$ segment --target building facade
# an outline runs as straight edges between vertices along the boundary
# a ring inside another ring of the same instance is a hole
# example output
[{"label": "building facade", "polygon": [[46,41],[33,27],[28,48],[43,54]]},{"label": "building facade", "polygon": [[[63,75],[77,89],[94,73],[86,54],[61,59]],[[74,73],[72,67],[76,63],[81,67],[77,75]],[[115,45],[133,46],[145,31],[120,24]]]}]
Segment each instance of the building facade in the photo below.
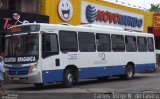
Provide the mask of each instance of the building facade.
[{"label": "building facade", "polygon": [[39,12],[39,0],[0,0],[0,52],[4,52],[4,44],[5,40],[4,39],[6,32],[7,28],[11,27],[12,26],[21,24],[26,23],[31,23],[35,22],[40,23],[49,23],[49,16],[45,15],[40,15]]},{"label": "building facade", "polygon": [[127,30],[133,31],[137,31],[142,32],[151,33],[155,35],[155,41],[156,49],[160,49],[160,13],[155,13],[142,10],[135,8],[112,3],[103,1],[104,0],[41,0],[41,5],[39,10],[41,14],[48,15],[50,18],[49,22],[55,24],[67,23],[70,24],[74,25],[89,24],[98,24],[105,25],[122,27]]},{"label": "building facade", "polygon": [[148,28],[153,26],[152,25],[153,13],[148,12],[133,8],[115,4],[113,3],[106,2],[101,0],[41,0],[40,13],[46,15],[48,15],[50,18],[50,23],[56,23],[54,24],[64,23],[68,23],[73,25],[88,24],[96,24],[109,25],[122,27],[126,29],[127,30],[133,30],[143,32],[148,32]]},{"label": "building facade", "polygon": [[25,12],[32,13],[39,13],[40,1],[41,0],[0,0],[1,3],[0,6],[1,9],[7,9],[13,11]]},{"label": "building facade", "polygon": [[[154,20],[153,13],[134,8],[128,7],[121,5],[103,1],[104,0],[0,0],[0,22],[1,20],[0,28],[0,51],[4,50],[2,46],[4,46],[4,40],[3,38],[5,34],[5,29],[13,25],[22,24],[20,23],[26,20],[30,22],[35,22],[33,21],[44,23],[51,23],[56,24],[67,23],[72,25],[91,24],[96,24],[114,26],[122,27],[127,30],[143,32],[147,32],[155,34],[155,35],[156,41],[156,45],[160,50],[160,35],[157,35],[157,29],[155,33],[155,29],[153,25],[154,24]],[[16,16],[18,17],[20,18],[16,18]]]}]

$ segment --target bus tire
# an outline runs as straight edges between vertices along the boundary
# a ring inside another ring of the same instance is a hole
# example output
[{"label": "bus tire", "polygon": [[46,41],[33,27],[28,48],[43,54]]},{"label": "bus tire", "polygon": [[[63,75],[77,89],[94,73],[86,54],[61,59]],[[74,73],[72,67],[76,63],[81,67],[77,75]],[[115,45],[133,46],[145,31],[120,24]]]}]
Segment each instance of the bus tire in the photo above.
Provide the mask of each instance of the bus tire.
[{"label": "bus tire", "polygon": [[71,69],[66,69],[64,72],[64,79],[63,83],[64,87],[68,88],[72,87],[74,81],[74,77],[73,73]]},{"label": "bus tire", "polygon": [[135,73],[135,69],[133,65],[129,64],[128,63],[125,70],[125,74],[124,75],[120,75],[119,78],[125,80],[129,80],[133,79]]}]

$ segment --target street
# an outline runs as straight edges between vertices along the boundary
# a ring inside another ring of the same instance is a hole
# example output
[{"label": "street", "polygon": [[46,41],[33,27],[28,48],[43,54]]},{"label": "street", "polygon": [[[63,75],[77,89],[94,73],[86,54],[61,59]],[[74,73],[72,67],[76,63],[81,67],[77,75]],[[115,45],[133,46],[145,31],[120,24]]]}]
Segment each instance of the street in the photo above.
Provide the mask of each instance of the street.
[{"label": "street", "polygon": [[157,73],[136,74],[133,80],[120,80],[116,77],[111,78],[105,81],[98,81],[97,79],[83,80],[77,85],[76,85],[71,88],[62,88],[64,87],[60,84],[55,84],[47,85],[42,88],[37,88],[33,86],[35,85],[29,84],[11,84],[5,85],[7,89],[7,91],[11,96],[15,96],[18,97],[14,99],[20,99],[24,98],[33,99],[31,98],[38,99],[47,99],[45,98],[49,99],[54,97],[58,97],[62,99],[71,99],[75,97],[79,99],[84,99],[84,97],[89,97],[92,99],[93,97],[93,93],[159,93],[160,91],[160,72],[155,72]]}]

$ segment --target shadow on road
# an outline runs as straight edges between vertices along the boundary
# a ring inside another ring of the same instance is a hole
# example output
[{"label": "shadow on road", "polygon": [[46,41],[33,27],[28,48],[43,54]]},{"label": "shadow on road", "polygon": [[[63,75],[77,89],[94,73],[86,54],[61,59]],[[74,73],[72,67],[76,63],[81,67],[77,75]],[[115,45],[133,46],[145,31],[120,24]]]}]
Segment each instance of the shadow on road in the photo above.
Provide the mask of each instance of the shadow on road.
[{"label": "shadow on road", "polygon": [[[78,88],[82,86],[86,86],[91,85],[91,86],[93,85],[97,85],[97,86],[99,85],[109,83],[107,84],[113,83],[126,82],[130,83],[128,82],[132,82],[134,81],[147,79],[149,79],[147,78],[152,76],[148,76],[138,75],[139,76],[135,76],[132,80],[121,80],[117,77],[112,77],[108,79],[104,80],[90,79],[81,80],[78,84],[74,85],[73,88]],[[38,91],[42,90],[43,92],[43,90],[58,89],[64,89],[63,85],[61,83],[58,83],[54,84],[48,84],[42,87],[36,87],[32,84],[16,84],[12,87],[8,90],[17,91]]]}]

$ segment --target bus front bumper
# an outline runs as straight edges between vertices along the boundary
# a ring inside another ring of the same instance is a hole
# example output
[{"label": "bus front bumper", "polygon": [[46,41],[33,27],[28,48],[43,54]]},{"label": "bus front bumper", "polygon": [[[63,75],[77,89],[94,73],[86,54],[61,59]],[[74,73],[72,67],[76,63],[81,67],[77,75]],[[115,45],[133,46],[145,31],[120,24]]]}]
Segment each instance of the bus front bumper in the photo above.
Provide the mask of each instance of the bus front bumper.
[{"label": "bus front bumper", "polygon": [[10,75],[11,81],[14,83],[31,83],[29,84],[37,83],[41,83],[41,75],[40,77],[41,73],[37,71],[37,72],[32,73],[27,75]]}]

